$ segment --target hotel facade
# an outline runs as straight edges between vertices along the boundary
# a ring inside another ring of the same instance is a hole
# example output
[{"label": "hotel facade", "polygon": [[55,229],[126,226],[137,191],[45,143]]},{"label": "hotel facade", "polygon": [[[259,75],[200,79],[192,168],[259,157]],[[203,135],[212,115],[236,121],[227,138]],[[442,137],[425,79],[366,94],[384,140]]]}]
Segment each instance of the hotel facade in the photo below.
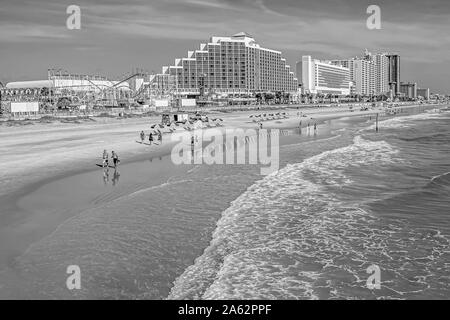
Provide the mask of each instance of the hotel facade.
[{"label": "hotel facade", "polygon": [[301,76],[303,92],[307,94],[326,94],[345,95],[349,95],[351,89],[350,68],[339,65],[335,65],[328,61],[323,61],[314,59],[310,56],[303,56],[301,61],[297,62],[297,77]]},{"label": "hotel facade", "polygon": [[162,67],[162,73],[154,76],[151,80],[162,88],[170,88],[173,92],[186,95],[200,95],[212,93],[219,94],[253,94],[261,92],[296,92],[298,88],[298,82],[293,72],[280,51],[264,48],[257,44],[253,37],[245,33],[239,33],[229,37],[219,37],[213,36],[208,43],[202,43],[197,51],[188,51],[187,57],[175,59],[175,63],[171,66]]}]

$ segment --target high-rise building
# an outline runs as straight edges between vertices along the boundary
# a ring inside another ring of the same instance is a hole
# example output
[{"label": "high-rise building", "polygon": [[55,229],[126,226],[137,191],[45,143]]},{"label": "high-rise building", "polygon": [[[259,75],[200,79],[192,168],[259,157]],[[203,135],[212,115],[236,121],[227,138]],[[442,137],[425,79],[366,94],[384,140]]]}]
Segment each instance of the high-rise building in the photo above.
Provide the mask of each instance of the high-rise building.
[{"label": "high-rise building", "polygon": [[374,95],[383,94],[389,92],[389,60],[388,55],[384,53],[380,53],[373,55],[366,49],[363,56],[349,59],[339,60],[333,60],[332,63],[336,65],[340,65],[349,68],[350,72],[350,80],[354,83],[355,89],[354,88],[355,93],[363,95]]},{"label": "high-rise building", "polygon": [[301,69],[302,73],[302,85],[304,93],[311,93],[315,94],[320,93],[325,94],[348,95],[350,94],[350,70],[347,68],[339,65],[335,65],[328,61],[323,61],[314,59],[310,56],[302,56],[301,68],[298,66],[300,62],[297,65],[297,70]]},{"label": "high-rise building", "polygon": [[409,83],[401,83],[400,86],[400,93],[404,95],[406,97],[410,99],[417,99],[418,95],[417,83],[411,83],[407,82]]},{"label": "high-rise building", "polygon": [[400,56],[397,54],[388,54],[387,56],[389,60],[389,66],[388,77],[389,85],[393,90],[395,95],[401,92],[400,87],[401,82],[400,75]]},{"label": "high-rise building", "polygon": [[375,93],[378,94],[388,93],[390,91],[389,80],[389,58],[387,54],[383,53],[378,53],[373,56],[374,61],[376,66],[375,77]]},{"label": "high-rise building", "polygon": [[296,92],[298,87],[298,82],[285,59],[280,51],[264,48],[257,44],[253,37],[245,33],[239,33],[229,37],[221,37],[213,36],[208,43],[201,43],[199,50],[189,51],[186,57],[175,60],[174,66],[163,67],[162,74],[157,75],[156,78],[171,78],[160,83],[174,83],[175,89],[179,94],[200,94],[200,91],[207,93],[218,93],[227,94],[283,91],[288,92]]},{"label": "high-rise building", "polygon": [[375,75],[376,66],[373,60],[363,58],[353,59],[354,67],[354,77],[356,92],[363,95],[368,95],[375,94],[376,80],[376,73]]}]

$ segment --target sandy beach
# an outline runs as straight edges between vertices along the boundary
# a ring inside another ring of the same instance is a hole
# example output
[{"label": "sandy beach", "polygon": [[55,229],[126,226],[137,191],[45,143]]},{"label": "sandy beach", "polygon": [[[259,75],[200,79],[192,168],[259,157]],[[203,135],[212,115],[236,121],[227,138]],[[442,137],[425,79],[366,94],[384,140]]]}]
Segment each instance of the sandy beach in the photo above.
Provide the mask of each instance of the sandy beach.
[{"label": "sandy beach", "polygon": [[[172,145],[165,143],[161,146],[156,144],[151,146],[144,146],[138,143],[140,130],[148,132],[151,125],[161,122],[159,117],[147,118],[122,119],[110,118],[94,118],[74,123],[63,123],[56,121],[51,123],[29,122],[24,122],[15,126],[0,125],[0,172],[2,172],[2,183],[0,187],[0,196],[35,182],[60,175],[65,175],[95,169],[95,164],[101,161],[101,155],[104,149],[109,151],[114,150],[120,155],[122,163],[134,160],[137,156],[160,155],[169,153]],[[301,119],[303,126],[328,119],[342,117],[368,115],[382,113],[381,109],[366,111],[357,111],[350,112],[347,107],[333,108],[312,108],[271,110],[265,111],[251,111],[227,113],[218,113],[213,116],[224,119],[224,126],[222,130],[226,128],[256,128],[257,126],[248,116],[252,114],[275,113],[282,111],[289,113],[289,118],[262,122],[265,128],[297,128]],[[298,112],[305,114],[306,118],[297,117]]]},{"label": "sandy beach", "polygon": [[[143,145],[137,141],[140,130],[148,132],[151,125],[159,122],[160,118],[140,118],[128,119],[96,118],[78,123],[36,123],[28,125],[8,126],[0,126],[0,168],[1,176],[0,199],[1,206],[0,215],[0,275],[4,269],[14,269],[17,258],[27,253],[32,245],[55,233],[62,224],[69,223],[73,219],[80,219],[88,212],[95,212],[95,208],[104,205],[114,206],[115,201],[131,195],[139,195],[143,189],[156,188],[176,180],[178,176],[189,174],[193,167],[184,165],[176,166],[171,162],[170,153],[175,143],[169,141],[168,134],[164,135],[162,145]],[[373,121],[374,115],[383,113],[381,109],[366,111],[350,111],[346,108],[324,108],[322,109],[300,109],[236,112],[225,114],[215,114],[214,117],[223,119],[223,127],[217,128],[223,132],[228,128],[256,128],[257,124],[251,121],[250,115],[266,113],[287,112],[290,118],[262,122],[264,128],[292,129],[298,127],[301,119],[303,127],[317,123],[319,127],[319,134],[317,138],[326,138],[330,133],[330,128],[323,123],[328,120],[358,118]],[[174,274],[192,263],[192,259],[200,255],[208,240],[218,218],[217,213],[208,219],[207,226],[195,242],[204,243],[203,247],[191,248],[191,254],[183,255],[184,262],[174,269]],[[122,160],[118,172],[112,169],[106,174],[95,165],[100,163],[103,149],[116,151]],[[174,280],[169,272],[168,279],[162,279],[161,288],[169,287]],[[228,196],[231,201],[244,190],[238,188]],[[13,288],[15,281],[27,281],[15,279],[9,271],[7,278]],[[222,202],[215,211],[220,212],[226,208]],[[333,129],[347,125],[337,121]],[[11,292],[1,292],[0,296],[11,296]],[[177,235],[177,241],[182,241],[183,232]],[[286,137],[282,143],[289,144],[290,138]],[[170,219],[183,219],[178,214]],[[308,116],[298,117],[299,112]],[[149,294],[149,299],[158,296]],[[186,134],[182,129],[178,134]],[[163,219],[155,216],[154,219]]]}]

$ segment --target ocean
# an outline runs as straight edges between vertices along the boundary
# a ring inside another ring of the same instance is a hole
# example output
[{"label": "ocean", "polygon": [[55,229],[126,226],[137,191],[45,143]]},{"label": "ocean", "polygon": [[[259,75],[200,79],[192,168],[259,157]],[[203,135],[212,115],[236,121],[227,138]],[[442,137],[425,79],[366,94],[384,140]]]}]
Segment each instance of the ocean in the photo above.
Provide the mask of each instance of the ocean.
[{"label": "ocean", "polygon": [[[79,175],[77,186],[107,188],[104,192],[86,201],[86,205],[49,235],[30,246],[25,253],[10,262],[7,271],[0,272],[0,296],[51,299],[304,299],[447,299],[450,295],[450,113],[435,112],[412,113],[381,119],[377,133],[373,118],[331,120],[318,128],[322,135],[309,136],[304,132],[285,137],[280,149],[280,171],[262,177],[258,166],[251,165],[181,166],[166,165],[171,159],[153,159],[123,167],[116,186],[107,185],[103,176]],[[68,265],[79,265],[81,270],[81,290],[68,291],[65,285]],[[380,271],[380,288],[367,287],[368,267],[376,265]],[[158,179],[145,179],[149,167],[161,173]],[[27,203],[36,209],[39,203]]]}]

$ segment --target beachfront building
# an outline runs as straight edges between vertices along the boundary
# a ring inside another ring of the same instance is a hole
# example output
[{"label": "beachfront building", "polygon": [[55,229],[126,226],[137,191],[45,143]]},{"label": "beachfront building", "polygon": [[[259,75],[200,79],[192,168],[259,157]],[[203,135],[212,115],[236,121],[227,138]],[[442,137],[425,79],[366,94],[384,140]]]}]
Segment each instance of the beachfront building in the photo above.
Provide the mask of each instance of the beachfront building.
[{"label": "beachfront building", "polygon": [[375,64],[375,94],[384,94],[390,92],[389,77],[389,64],[390,60],[388,55],[385,53],[378,53],[373,56],[373,60]]},{"label": "beachfront building", "polygon": [[389,64],[388,79],[389,84],[393,93],[397,95],[401,92],[400,87],[401,82],[400,75],[400,57],[397,53],[387,54],[389,60]]},{"label": "beachfront building", "polygon": [[423,99],[428,101],[429,99],[430,101],[430,88],[418,88],[417,91],[417,95],[418,97],[422,97]]},{"label": "beachfront building", "polygon": [[351,83],[350,80],[350,68],[333,64],[329,61],[325,61],[314,59],[310,56],[303,56],[301,61],[297,62],[297,76],[301,76],[302,89],[304,94],[321,94],[344,95],[349,95]]},{"label": "beachfront building", "polygon": [[232,36],[213,36],[208,43],[201,43],[198,50],[188,51],[187,56],[175,60],[174,65],[162,67],[162,73],[154,76],[151,80],[161,86],[168,85],[167,91],[183,95],[199,95],[218,94],[227,95],[242,94],[253,95],[257,93],[273,92],[297,92],[298,82],[282,54],[282,52],[260,46],[253,37],[245,33],[239,33]]},{"label": "beachfront building", "polygon": [[380,95],[389,93],[391,82],[391,62],[390,55],[386,53],[382,53],[372,54],[366,49],[362,57],[355,57],[350,59],[334,60],[331,61],[332,64],[343,66],[350,69],[350,80],[354,83],[355,87],[354,91],[356,94],[369,96],[370,95]]},{"label": "beachfront building", "polygon": [[401,83],[400,86],[400,93],[405,97],[409,99],[417,99],[418,95],[418,92],[417,83],[411,83],[407,82],[409,83]]}]

